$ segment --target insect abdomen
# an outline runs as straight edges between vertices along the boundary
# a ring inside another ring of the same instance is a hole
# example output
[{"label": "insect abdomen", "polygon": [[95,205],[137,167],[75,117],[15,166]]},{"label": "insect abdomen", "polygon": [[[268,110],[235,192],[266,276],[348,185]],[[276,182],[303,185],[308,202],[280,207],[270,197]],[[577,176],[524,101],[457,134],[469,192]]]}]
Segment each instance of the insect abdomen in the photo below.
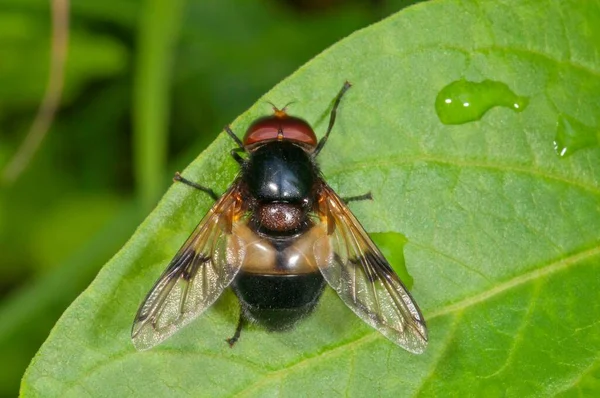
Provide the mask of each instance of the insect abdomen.
[{"label": "insect abdomen", "polygon": [[310,314],[316,306],[326,283],[319,271],[303,274],[282,274],[268,275],[246,272],[242,270],[236,277],[232,286],[241,303],[242,309],[246,318],[256,322],[271,330],[284,330],[290,328],[299,320]]}]

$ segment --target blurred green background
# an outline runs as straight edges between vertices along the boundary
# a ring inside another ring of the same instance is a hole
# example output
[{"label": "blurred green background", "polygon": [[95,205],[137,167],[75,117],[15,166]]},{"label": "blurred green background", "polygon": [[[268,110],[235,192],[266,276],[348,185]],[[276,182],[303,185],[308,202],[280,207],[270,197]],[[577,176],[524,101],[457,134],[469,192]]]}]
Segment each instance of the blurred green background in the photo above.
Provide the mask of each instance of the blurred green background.
[{"label": "blurred green background", "polygon": [[[69,43],[64,86],[59,109],[44,141],[23,173],[13,183],[2,182],[0,197],[0,396],[17,396],[22,373],[64,309],[89,284],[102,265],[119,250],[171,182],[171,176],[194,159],[224,127],[274,85],[336,41],[407,6],[415,1],[224,0],[216,1],[113,0],[99,1],[75,0],[70,5]],[[44,0],[5,0],[0,3],[0,166],[4,169],[28,133],[48,83],[52,35],[51,2]]]}]

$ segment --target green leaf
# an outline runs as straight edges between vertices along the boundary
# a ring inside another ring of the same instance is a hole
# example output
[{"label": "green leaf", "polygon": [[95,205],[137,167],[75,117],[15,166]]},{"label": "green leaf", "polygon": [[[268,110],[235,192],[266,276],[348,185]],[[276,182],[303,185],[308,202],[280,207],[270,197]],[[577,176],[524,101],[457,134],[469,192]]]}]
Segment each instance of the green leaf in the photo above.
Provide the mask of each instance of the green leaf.
[{"label": "green leaf", "polygon": [[[552,148],[558,116],[563,113],[587,126],[598,126],[600,110],[600,6],[594,2],[558,1],[442,1],[419,4],[355,34],[326,51],[274,89],[231,126],[240,135],[253,119],[270,111],[264,99],[280,105],[296,99],[289,112],[307,118],[321,135],[325,129],[328,105],[346,78],[354,84],[339,112],[336,127],[320,158],[325,177],[340,194],[351,196],[371,191],[375,199],[350,205],[369,232],[397,232],[408,238],[404,248],[406,267],[414,282],[412,293],[423,310],[430,329],[430,345],[423,356],[406,353],[361,322],[328,289],[315,313],[291,332],[272,334],[252,325],[233,350],[222,340],[233,333],[238,310],[234,295],[228,291],[205,315],[163,344],[147,352],[136,352],[128,339],[135,310],[149,288],[210,205],[210,199],[180,185],[174,185],[120,253],[108,263],[90,287],[67,310],[31,364],[22,382],[22,396],[240,396],[309,395],[391,396],[406,395],[502,396],[597,395],[600,358],[600,305],[596,295],[600,286],[600,155],[598,147],[585,148],[563,159]],[[434,105],[439,90],[459,79],[470,81],[494,80],[506,84],[512,92],[529,99],[528,108],[519,113],[500,107],[490,109],[481,120],[461,125],[443,125],[437,118]],[[237,171],[227,152],[234,144],[223,134],[183,172],[187,177],[223,192]]]},{"label": "green leaf", "polygon": [[[0,363],[0,397],[16,396],[19,388],[19,382],[31,358],[45,339],[61,313],[94,278],[103,264],[127,239],[141,219],[139,203],[130,202],[123,205],[113,219],[77,250],[69,252],[70,256],[62,262],[50,272],[42,273],[24,287],[4,299],[0,304],[0,351],[4,360]],[[70,235],[59,231],[52,231],[69,241],[74,240]],[[79,212],[80,217],[87,219]],[[64,217],[63,222],[70,218]]]}]

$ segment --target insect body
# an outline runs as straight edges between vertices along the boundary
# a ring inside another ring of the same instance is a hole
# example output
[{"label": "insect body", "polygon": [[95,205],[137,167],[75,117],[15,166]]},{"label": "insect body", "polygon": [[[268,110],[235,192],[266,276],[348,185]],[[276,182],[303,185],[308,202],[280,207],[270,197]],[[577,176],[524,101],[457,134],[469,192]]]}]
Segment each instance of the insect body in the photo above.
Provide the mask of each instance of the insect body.
[{"label": "insect body", "polygon": [[318,179],[318,171],[306,150],[289,140],[275,140],[265,144],[256,143],[260,146],[254,150],[243,169],[241,177],[249,198],[255,203],[248,203],[253,210],[247,224],[246,252],[247,260],[234,280],[232,286],[241,303],[245,317],[258,322],[270,329],[285,329],[314,308],[325,284],[316,264],[312,246],[315,232],[311,231],[315,224],[311,219],[311,212],[314,207],[314,192]]},{"label": "insect body", "polygon": [[[147,296],[137,313],[132,330],[132,341],[137,349],[147,349],[161,342],[207,309],[220,295],[230,285],[241,302],[240,320],[234,336],[227,340],[232,346],[237,340],[245,321],[257,322],[270,330],[285,330],[313,311],[326,284],[333,288],[351,310],[393,342],[414,353],[422,353],[427,343],[427,332],[424,320],[416,304],[398,277],[346,205],[348,201],[370,198],[370,194],[343,200],[323,181],[316,159],[327,140],[333,127],[340,100],[350,86],[347,82],[335,100],[326,134],[319,142],[310,125],[302,119],[287,115],[284,110],[275,109],[274,115],[259,119],[251,125],[242,142],[229,128],[225,129],[239,146],[231,152],[240,165],[241,171],[226,193],[220,197],[179,251]],[[189,181],[177,174],[175,179],[206,192],[217,200],[217,196],[212,190]]]}]

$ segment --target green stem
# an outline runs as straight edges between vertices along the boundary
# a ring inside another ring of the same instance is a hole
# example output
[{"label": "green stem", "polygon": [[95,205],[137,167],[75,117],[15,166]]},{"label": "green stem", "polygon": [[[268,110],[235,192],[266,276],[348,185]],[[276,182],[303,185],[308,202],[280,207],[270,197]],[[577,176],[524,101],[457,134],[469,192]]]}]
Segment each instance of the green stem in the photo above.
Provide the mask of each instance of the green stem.
[{"label": "green stem", "polygon": [[156,202],[164,186],[163,178],[166,168],[169,107],[169,91],[171,83],[171,68],[173,61],[173,47],[177,40],[185,0],[147,0],[142,11],[138,34],[138,54],[135,67],[133,116],[134,132],[133,138],[134,158],[134,174],[138,195],[145,210],[149,210]]}]

